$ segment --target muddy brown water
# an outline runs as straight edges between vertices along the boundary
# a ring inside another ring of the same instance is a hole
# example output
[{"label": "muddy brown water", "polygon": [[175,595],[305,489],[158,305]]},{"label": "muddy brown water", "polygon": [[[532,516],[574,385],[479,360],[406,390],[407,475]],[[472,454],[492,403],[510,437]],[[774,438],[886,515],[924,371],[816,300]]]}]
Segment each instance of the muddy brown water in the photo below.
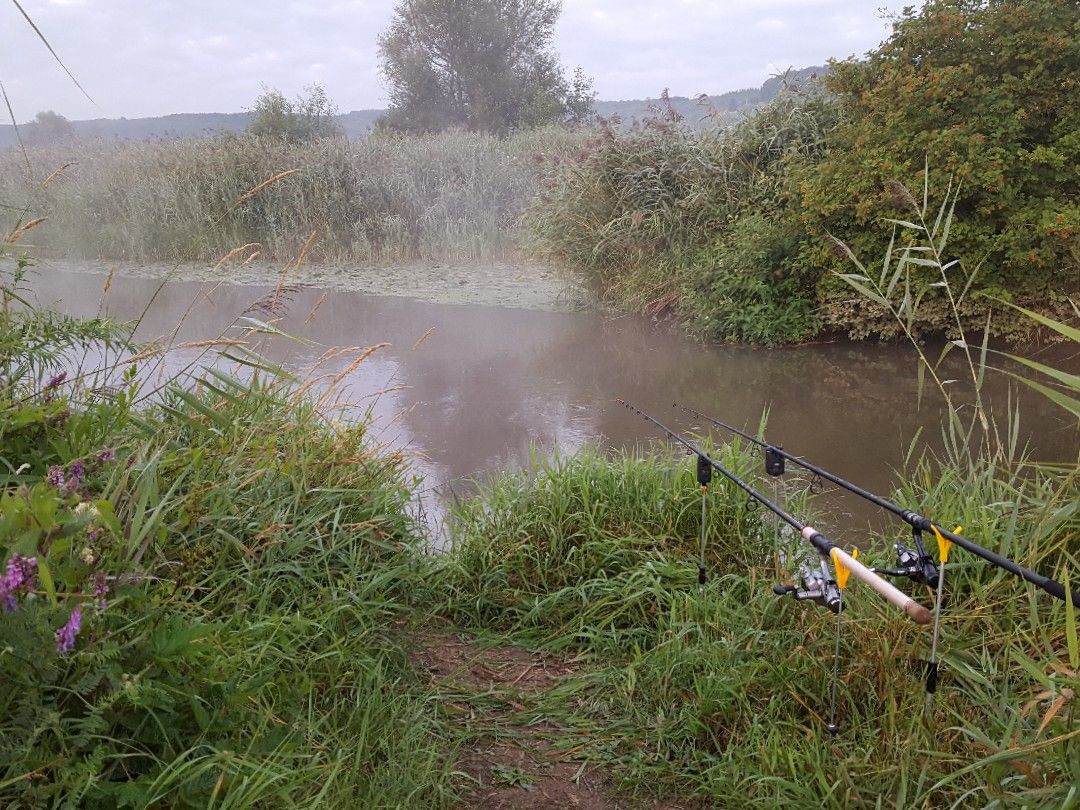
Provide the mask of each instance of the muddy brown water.
[{"label": "muddy brown water", "polygon": [[[526,465],[532,447],[573,451],[589,441],[616,447],[644,446],[657,438],[648,425],[613,401],[623,397],[678,429],[699,426],[672,410],[672,402],[684,403],[754,431],[764,409],[769,409],[768,436],[773,441],[869,489],[887,494],[910,440],[921,427],[930,441],[938,434],[941,414],[930,396],[917,405],[916,363],[911,347],[837,343],[775,349],[699,345],[669,327],[631,316],[615,317],[594,312],[551,312],[508,307],[427,303],[406,298],[304,289],[294,293],[278,327],[311,343],[273,339],[264,353],[292,368],[304,370],[330,346],[362,346],[390,342],[350,374],[344,388],[349,399],[372,411],[379,440],[411,450],[411,467],[424,477],[422,503],[436,528],[443,497],[460,481]],[[153,279],[117,277],[102,299],[103,274],[52,270],[31,280],[38,301],[80,317],[103,312],[122,321],[142,317],[137,339],[152,339],[181,324],[177,341],[216,338],[271,287],[171,283],[163,287]],[[1022,423],[1035,458],[1075,461],[1077,448],[1076,427],[1044,399],[1020,392]],[[852,538],[869,523],[881,525],[882,516],[869,504],[830,493],[826,531]],[[988,398],[1004,407],[1010,384],[1000,373],[987,381]],[[169,354],[170,370],[199,357],[194,349]],[[341,371],[347,358],[329,367]]]}]

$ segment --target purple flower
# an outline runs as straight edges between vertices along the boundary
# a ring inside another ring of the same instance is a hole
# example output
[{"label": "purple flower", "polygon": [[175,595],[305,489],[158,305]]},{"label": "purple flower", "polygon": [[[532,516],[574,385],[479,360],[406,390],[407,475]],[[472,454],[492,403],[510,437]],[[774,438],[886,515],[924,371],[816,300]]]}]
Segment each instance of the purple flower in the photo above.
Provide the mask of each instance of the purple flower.
[{"label": "purple flower", "polygon": [[62,488],[65,484],[65,477],[63,467],[59,465],[53,465],[48,468],[46,481],[51,485],[57,488]]},{"label": "purple flower", "polygon": [[0,602],[6,612],[12,612],[17,608],[16,594],[29,591],[35,578],[37,569],[37,559],[25,557],[14,552],[7,562],[6,571],[0,578]]},{"label": "purple flower", "polygon": [[49,378],[44,389],[44,400],[46,403],[51,402],[54,398],[54,392],[57,387],[63,383],[67,375],[65,371]]},{"label": "purple flower", "polygon": [[75,640],[81,629],[81,617],[82,619],[81,607],[75,607],[72,611],[68,620],[65,624],[56,631],[55,636],[55,642],[57,651],[62,654],[70,652],[74,648]]},{"label": "purple flower", "polygon": [[77,460],[70,465],[68,472],[69,477],[63,487],[64,491],[69,494],[75,492],[81,483],[85,475],[85,465],[81,460]]},{"label": "purple flower", "polygon": [[99,536],[99,530],[97,527],[93,527],[87,530],[87,538],[88,542],[93,543],[97,541]]},{"label": "purple flower", "polygon": [[92,580],[93,596],[99,600],[97,606],[99,610],[105,610],[107,606],[107,602],[104,597],[109,593],[110,589],[105,576],[104,572],[99,571],[94,574]]},{"label": "purple flower", "polygon": [[109,462],[115,459],[115,450],[112,448],[104,447],[94,456],[99,463],[104,463]]}]

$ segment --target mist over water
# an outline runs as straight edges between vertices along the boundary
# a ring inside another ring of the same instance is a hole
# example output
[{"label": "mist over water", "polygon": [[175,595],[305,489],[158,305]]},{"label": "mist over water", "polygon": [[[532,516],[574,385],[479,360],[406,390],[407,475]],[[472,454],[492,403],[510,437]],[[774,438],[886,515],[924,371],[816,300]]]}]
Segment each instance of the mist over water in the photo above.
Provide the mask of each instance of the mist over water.
[{"label": "mist over water", "polygon": [[[438,498],[467,487],[466,480],[524,466],[535,447],[571,452],[589,441],[623,449],[647,445],[657,439],[646,423],[613,401],[627,399],[677,429],[704,430],[671,407],[676,401],[753,431],[768,409],[768,439],[874,491],[887,494],[912,437],[922,428],[922,438],[934,446],[942,412],[931,390],[918,405],[915,355],[907,346],[836,343],[772,349],[738,346],[702,346],[668,327],[634,316],[613,317],[593,312],[561,313],[492,306],[435,304],[408,299],[306,289],[292,294],[287,314],[275,325],[309,343],[273,338],[259,350],[270,359],[304,374],[329,347],[392,344],[369,357],[343,382],[343,398],[374,415],[373,435],[381,442],[408,451],[411,469],[424,477],[422,501],[426,517],[437,526],[443,508]],[[146,341],[171,333],[179,322],[178,342],[216,338],[271,287],[171,283],[117,276],[102,300],[105,275],[49,269],[31,276],[37,301],[77,316],[105,314],[122,321],[144,316],[135,338]],[[1075,460],[1077,437],[1058,410],[1041,398],[1020,391],[1023,437],[1037,459]],[[882,515],[864,502],[829,493],[820,529],[851,538],[870,522],[882,526]],[[1010,393],[1005,375],[990,375],[986,389],[989,400],[1003,412]],[[162,369],[166,375],[199,358],[199,350],[170,352]],[[355,355],[344,355],[323,369],[339,373]]]}]

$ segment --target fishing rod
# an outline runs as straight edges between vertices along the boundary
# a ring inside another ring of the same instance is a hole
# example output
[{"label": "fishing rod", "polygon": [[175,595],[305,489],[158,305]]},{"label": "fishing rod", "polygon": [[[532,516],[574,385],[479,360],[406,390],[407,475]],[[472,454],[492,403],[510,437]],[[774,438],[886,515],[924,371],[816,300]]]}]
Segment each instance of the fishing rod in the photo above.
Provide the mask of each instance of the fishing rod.
[{"label": "fishing rod", "polygon": [[[780,506],[758,492],[743,480],[711,457],[703,450],[643,411],[619,398],[617,402],[645,419],[697,457],[700,464],[705,463],[725,477],[792,527],[817,550],[824,560],[831,558],[837,567],[843,567],[856,579],[862,582],[917,623],[925,625],[930,623],[931,617],[929,610],[857,560],[811,526],[804,524]],[[793,591],[797,598],[807,598],[825,605],[838,612],[840,608],[840,598],[829,594],[830,581],[825,569],[824,576],[812,575],[804,592],[788,586],[778,586],[773,590],[779,595]]]},{"label": "fishing rod", "polygon": [[[897,550],[900,555],[900,570],[887,571],[892,575],[903,575],[933,587],[938,584],[939,574],[921,543],[921,532],[927,531],[966,550],[990,563],[1023,579],[1047,593],[1061,600],[1066,601],[1066,591],[1064,585],[977,544],[955,531],[951,531],[912,510],[905,509],[889,500],[866,490],[824,469],[722,421],[676,403],[675,407],[737,435],[764,449],[767,455],[788,460],[899,517],[911,526],[918,550],[916,554],[897,543]],[[1072,604],[1080,604],[1080,591],[1072,590]]]}]

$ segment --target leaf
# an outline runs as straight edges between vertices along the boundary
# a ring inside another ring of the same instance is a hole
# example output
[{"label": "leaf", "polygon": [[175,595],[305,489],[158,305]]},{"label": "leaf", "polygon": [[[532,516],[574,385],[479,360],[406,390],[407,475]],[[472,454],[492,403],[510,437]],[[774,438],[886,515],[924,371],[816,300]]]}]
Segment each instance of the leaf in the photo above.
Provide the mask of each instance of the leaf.
[{"label": "leaf", "polygon": [[1062,384],[1080,393],[1080,375],[1072,374],[1050,366],[1023,357],[1005,353],[1000,353],[1016,362],[1031,368],[1053,378]]},{"label": "leaf", "polygon": [[1061,695],[1048,709],[1044,715],[1035,736],[1037,736],[1042,733],[1048,724],[1073,697],[1074,693],[1071,689],[1063,689]]},{"label": "leaf", "polygon": [[46,560],[39,555],[37,559],[37,572],[51,603],[55,607],[58,605],[55,584],[50,568]]},{"label": "leaf", "polygon": [[867,286],[868,279],[864,275],[835,273],[841,278],[861,294],[870,300],[883,306],[888,306],[888,301],[882,296]]},{"label": "leaf", "polygon": [[1042,394],[1053,402],[1071,413],[1080,420],[1080,400],[1069,396],[1057,390],[1012,373],[1006,372],[1019,381],[1036,391]]},{"label": "leaf", "polygon": [[886,218],[884,221],[903,227],[921,231],[925,231],[924,226],[910,222],[910,221],[891,219]]},{"label": "leaf", "polygon": [[1048,327],[1074,342],[1080,343],[1080,329],[1074,328],[1029,309],[1016,305],[999,298],[993,298],[995,300],[1021,312],[1036,321]]}]

